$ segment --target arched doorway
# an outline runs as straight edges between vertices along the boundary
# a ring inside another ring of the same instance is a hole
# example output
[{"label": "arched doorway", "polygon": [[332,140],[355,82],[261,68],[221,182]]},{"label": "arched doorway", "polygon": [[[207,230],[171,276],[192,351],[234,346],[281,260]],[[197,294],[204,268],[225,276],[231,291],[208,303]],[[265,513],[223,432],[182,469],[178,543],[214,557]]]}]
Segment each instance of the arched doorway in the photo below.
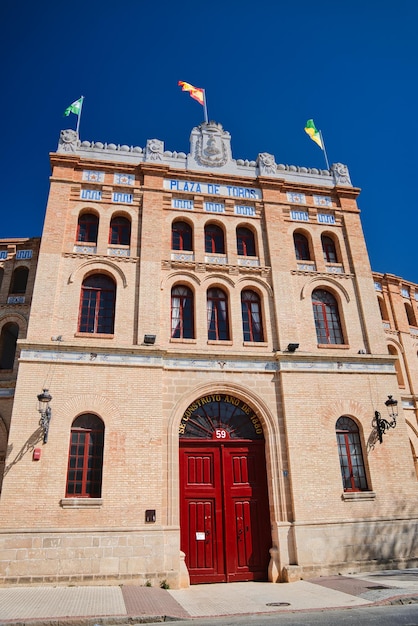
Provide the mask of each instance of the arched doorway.
[{"label": "arched doorway", "polygon": [[253,409],[240,399],[223,393],[206,395],[193,402],[184,413],[179,427],[180,473],[180,505],[181,549],[185,554],[191,584],[257,580],[267,580],[267,571],[270,558],[271,536],[267,486],[264,438],[262,426]]}]

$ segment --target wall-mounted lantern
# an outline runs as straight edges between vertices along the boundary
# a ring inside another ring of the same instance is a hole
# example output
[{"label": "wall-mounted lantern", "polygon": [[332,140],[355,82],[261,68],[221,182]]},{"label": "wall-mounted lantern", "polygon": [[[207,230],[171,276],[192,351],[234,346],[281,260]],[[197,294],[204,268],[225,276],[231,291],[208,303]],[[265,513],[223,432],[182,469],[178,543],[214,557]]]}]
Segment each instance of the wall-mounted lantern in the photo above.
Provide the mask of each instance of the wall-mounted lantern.
[{"label": "wall-mounted lantern", "polygon": [[397,410],[398,401],[393,399],[392,395],[388,395],[388,398],[385,402],[388,412],[389,420],[382,418],[380,412],[375,411],[375,421],[376,429],[378,434],[379,442],[382,443],[383,441],[383,434],[391,428],[396,428],[396,419],[398,415]]},{"label": "wall-mounted lantern", "polygon": [[52,416],[51,411],[49,404],[52,399],[52,397],[47,389],[43,389],[43,392],[37,396],[39,407],[38,405],[38,410],[41,415],[39,422],[43,432],[43,443],[47,443],[48,439],[48,434],[50,421]]}]

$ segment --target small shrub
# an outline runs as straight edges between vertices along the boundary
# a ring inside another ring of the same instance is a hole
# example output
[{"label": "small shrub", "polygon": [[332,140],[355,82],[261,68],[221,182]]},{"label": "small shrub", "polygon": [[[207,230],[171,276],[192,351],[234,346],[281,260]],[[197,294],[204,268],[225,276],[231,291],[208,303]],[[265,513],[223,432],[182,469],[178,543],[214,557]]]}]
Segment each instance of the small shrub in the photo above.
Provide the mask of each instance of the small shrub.
[{"label": "small shrub", "polygon": [[166,579],[163,579],[160,584],[160,588],[165,589],[169,589],[170,587]]}]

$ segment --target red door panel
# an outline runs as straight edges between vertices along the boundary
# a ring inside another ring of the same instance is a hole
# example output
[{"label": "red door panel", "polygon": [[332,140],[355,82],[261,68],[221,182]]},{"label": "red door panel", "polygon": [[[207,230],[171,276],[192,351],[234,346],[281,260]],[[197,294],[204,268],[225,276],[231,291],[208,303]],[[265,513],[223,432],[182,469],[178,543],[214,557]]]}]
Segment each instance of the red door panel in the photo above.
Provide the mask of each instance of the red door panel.
[{"label": "red door panel", "polygon": [[214,501],[188,501],[188,514],[189,528],[187,549],[189,569],[214,574],[216,571],[217,560],[213,542],[214,530],[213,526],[214,516]]},{"label": "red door panel", "polygon": [[180,499],[181,548],[185,553],[191,583],[255,580],[266,580],[271,538],[263,440],[248,443],[195,441],[180,442]]},{"label": "red door panel", "polygon": [[186,561],[191,581],[195,583],[212,582],[223,582],[225,578],[222,544],[222,524],[220,463],[219,462],[220,452],[218,448],[199,445],[195,446],[189,444],[180,446],[180,474],[181,496],[180,518],[181,530],[181,549],[186,553]]},{"label": "red door panel", "polygon": [[269,560],[269,550],[271,543],[271,538],[263,442],[252,442],[251,444],[225,447],[223,451],[224,461],[224,484],[226,521],[225,534],[227,550],[227,576],[229,581],[260,580],[266,579]]}]

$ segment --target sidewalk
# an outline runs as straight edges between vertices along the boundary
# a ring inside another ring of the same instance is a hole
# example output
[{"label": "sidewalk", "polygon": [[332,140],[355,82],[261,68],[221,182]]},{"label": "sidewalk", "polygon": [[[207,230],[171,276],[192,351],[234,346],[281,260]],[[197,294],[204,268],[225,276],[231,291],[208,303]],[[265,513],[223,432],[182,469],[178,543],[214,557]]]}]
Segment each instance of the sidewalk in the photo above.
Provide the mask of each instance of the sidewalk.
[{"label": "sidewalk", "polygon": [[384,571],[357,575],[322,577],[294,583],[277,584],[253,582],[224,584],[198,585],[182,590],[168,590],[137,586],[21,587],[0,588],[0,625],[56,626],[65,624],[76,626],[89,626],[95,624],[125,624],[136,621],[141,623],[201,617],[214,617],[261,613],[364,606],[377,603],[418,602],[418,568],[414,569]]}]

